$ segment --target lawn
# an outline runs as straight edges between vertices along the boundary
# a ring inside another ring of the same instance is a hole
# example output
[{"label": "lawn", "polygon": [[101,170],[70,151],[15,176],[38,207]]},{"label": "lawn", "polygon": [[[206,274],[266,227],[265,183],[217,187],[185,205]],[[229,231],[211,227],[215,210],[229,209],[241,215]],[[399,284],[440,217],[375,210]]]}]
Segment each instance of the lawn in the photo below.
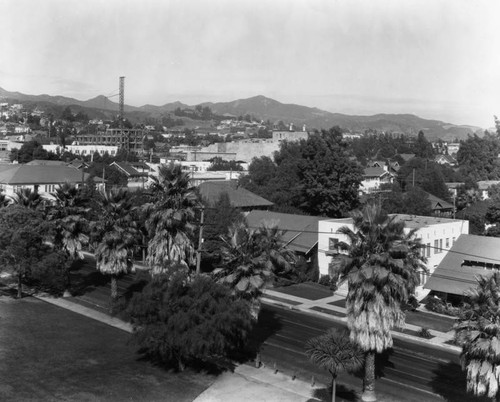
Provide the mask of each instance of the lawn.
[{"label": "lawn", "polygon": [[305,282],[307,283],[302,283],[288,286],[273,288],[275,291],[295,296],[304,298],[310,300],[316,300],[324,298],[333,296],[334,292],[327,287],[318,284],[310,282]]},{"label": "lawn", "polygon": [[192,401],[214,381],[215,377],[190,371],[179,373],[170,372],[139,359],[134,346],[129,343],[130,334],[66,310],[51,305],[30,297],[18,301],[2,293],[0,297],[0,379],[0,401],[36,400],[41,401]]}]

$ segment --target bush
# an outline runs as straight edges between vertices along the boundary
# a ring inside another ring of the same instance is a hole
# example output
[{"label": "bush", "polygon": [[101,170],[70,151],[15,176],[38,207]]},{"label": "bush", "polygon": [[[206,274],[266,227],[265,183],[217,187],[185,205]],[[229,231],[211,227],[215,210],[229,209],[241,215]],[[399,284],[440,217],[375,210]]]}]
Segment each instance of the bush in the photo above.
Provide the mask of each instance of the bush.
[{"label": "bush", "polygon": [[430,311],[435,312],[441,314],[457,317],[460,313],[460,309],[451,305],[450,303],[446,303],[438,297],[433,296],[427,298],[427,300],[425,304],[425,308]]},{"label": "bush", "polygon": [[67,282],[67,274],[70,264],[70,262],[66,254],[54,251],[47,254],[42,257],[38,264],[32,266],[30,272],[27,276],[26,284],[38,290],[44,291],[56,296],[62,295],[65,289]]},{"label": "bush", "polygon": [[280,271],[275,271],[274,286],[287,286],[300,283],[309,282],[317,282],[319,277],[319,269],[317,264],[312,263],[308,263],[304,257],[299,257],[294,267],[291,269]]},{"label": "bush", "polygon": [[433,337],[428,328],[422,327],[418,333],[418,336],[428,339]]},{"label": "bush", "polygon": [[328,275],[321,275],[318,282],[321,285],[329,287],[331,290],[335,292],[336,291],[338,287],[337,285],[338,279],[336,278],[332,278]]},{"label": "bush", "polygon": [[134,329],[133,338],[144,354],[148,357],[161,363],[176,366],[181,372],[187,364],[192,364],[200,361],[223,366],[229,359],[231,353],[242,347],[252,324],[252,319],[248,303],[234,298],[229,287],[214,282],[210,277],[198,275],[191,280],[182,272],[168,278],[164,275],[155,276],[141,291],[133,296],[128,309]]}]

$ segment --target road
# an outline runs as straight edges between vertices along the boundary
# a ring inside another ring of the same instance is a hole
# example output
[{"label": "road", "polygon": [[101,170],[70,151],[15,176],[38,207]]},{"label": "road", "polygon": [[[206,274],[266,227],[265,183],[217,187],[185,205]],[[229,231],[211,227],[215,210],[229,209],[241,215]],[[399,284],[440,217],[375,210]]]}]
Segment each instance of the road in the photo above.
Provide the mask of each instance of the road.
[{"label": "road", "polygon": [[[460,366],[458,354],[433,347],[395,339],[393,349],[382,355],[377,355],[377,391],[390,396],[390,400],[419,401],[478,401],[485,400],[466,395],[465,376]],[[330,328],[344,325],[328,318],[272,305],[264,303],[256,329],[251,334],[253,353],[258,349],[265,365],[309,381],[314,377],[315,381],[327,384],[330,380],[326,373],[309,362],[304,352],[304,346],[307,340],[323,333]],[[81,295],[76,298],[80,303],[107,310],[110,289],[106,279],[95,274],[93,260],[87,258],[82,271],[87,274],[85,284],[96,283],[82,288]],[[354,400],[354,391],[359,391],[362,386],[362,378],[343,374],[339,378],[339,389],[341,396],[348,400]],[[118,281],[120,294],[130,294],[130,287],[137,287],[137,276],[128,275]]]}]

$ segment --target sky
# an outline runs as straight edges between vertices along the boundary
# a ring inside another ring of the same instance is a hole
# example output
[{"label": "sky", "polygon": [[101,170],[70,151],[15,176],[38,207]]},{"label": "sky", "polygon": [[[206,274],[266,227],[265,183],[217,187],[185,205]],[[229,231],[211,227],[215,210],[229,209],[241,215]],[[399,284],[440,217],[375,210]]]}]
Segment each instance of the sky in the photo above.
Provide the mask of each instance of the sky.
[{"label": "sky", "polygon": [[208,101],[230,101],[263,94],[284,103],[293,103],[339,113],[366,115],[381,113],[411,113],[456,124],[467,124],[486,128],[494,125],[493,115],[500,115],[500,5],[497,0],[145,0],[0,0],[0,88],[30,94],[62,95],[84,100],[100,95],[112,96],[118,93],[119,76],[125,76],[125,104],[137,106],[148,104],[160,105],[177,100],[191,105]]}]

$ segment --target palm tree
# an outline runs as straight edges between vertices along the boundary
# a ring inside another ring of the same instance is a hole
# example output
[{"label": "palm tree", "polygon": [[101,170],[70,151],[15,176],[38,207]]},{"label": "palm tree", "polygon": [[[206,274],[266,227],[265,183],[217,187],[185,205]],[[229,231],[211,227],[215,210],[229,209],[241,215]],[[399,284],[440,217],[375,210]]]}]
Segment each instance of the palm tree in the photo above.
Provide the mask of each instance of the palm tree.
[{"label": "palm tree", "polygon": [[127,191],[121,190],[115,191],[106,191],[100,192],[99,201],[101,215],[99,221],[93,224],[93,229],[94,240],[97,244],[95,255],[96,257],[96,266],[99,271],[103,273],[111,276],[111,296],[110,309],[112,310],[114,303],[117,298],[117,279],[121,274],[129,272],[133,265],[133,250],[137,243],[137,231],[136,231],[130,194]]},{"label": "palm tree", "polygon": [[[84,258],[82,250],[84,245],[88,243],[88,223],[86,216],[88,210],[82,206],[81,191],[74,184],[64,183],[56,188],[55,192],[51,194],[54,198],[54,202],[47,215],[48,219],[54,222],[54,246],[61,250],[73,261]],[[70,266],[66,272],[66,289],[65,294],[69,294],[70,282]]]},{"label": "palm tree", "polygon": [[351,340],[360,346],[366,353],[362,401],[376,401],[375,388],[375,354],[392,347],[391,329],[395,326],[404,326],[405,315],[401,307],[409,298],[418,282],[418,272],[425,268],[420,252],[420,244],[413,231],[406,234],[404,230],[404,222],[396,220],[396,216],[388,217],[377,204],[371,203],[366,205],[362,211],[354,211],[352,214],[354,230],[344,226],[338,231],[348,237],[348,243],[340,243],[340,249],[347,253],[341,265],[341,281],[347,280],[349,289],[346,301],[348,324]]},{"label": "palm tree", "polygon": [[345,330],[330,329],[324,334],[306,341],[306,353],[312,362],[316,365],[324,369],[329,371],[332,377],[332,401],[335,402],[336,388],[336,379],[340,371],[354,372],[358,370],[363,366],[364,354],[360,347],[349,339],[349,332]]},{"label": "palm tree", "polygon": [[249,228],[245,222],[238,222],[230,227],[228,235],[222,238],[223,242],[221,249],[221,266],[212,271],[214,276],[220,283],[226,283],[232,288],[235,295],[250,302],[252,314],[256,319],[260,308],[259,298],[266,286],[272,281],[273,273],[277,268],[288,270],[295,261],[295,256],[281,241],[283,232],[272,226],[263,226],[258,229]]},{"label": "palm tree", "polygon": [[461,359],[463,368],[467,373],[467,390],[473,392],[476,396],[486,395],[490,398],[499,398],[500,368],[500,273],[496,272],[488,278],[482,276],[478,278],[478,287],[466,293],[467,302],[463,308],[455,328],[458,340],[462,345]]},{"label": "palm tree", "polygon": [[34,191],[29,188],[22,188],[15,192],[13,199],[13,203],[29,208],[34,210],[43,208],[45,199],[43,199],[36,189]]},{"label": "palm tree", "polygon": [[158,177],[152,178],[153,182],[149,187],[152,203],[145,206],[149,216],[146,222],[146,226],[149,236],[147,262],[151,268],[153,275],[164,273],[173,267],[181,265],[187,267],[193,265],[195,260],[194,236],[195,232],[195,211],[198,201],[194,188],[190,184],[189,174],[183,172],[180,165],[160,165]]}]

